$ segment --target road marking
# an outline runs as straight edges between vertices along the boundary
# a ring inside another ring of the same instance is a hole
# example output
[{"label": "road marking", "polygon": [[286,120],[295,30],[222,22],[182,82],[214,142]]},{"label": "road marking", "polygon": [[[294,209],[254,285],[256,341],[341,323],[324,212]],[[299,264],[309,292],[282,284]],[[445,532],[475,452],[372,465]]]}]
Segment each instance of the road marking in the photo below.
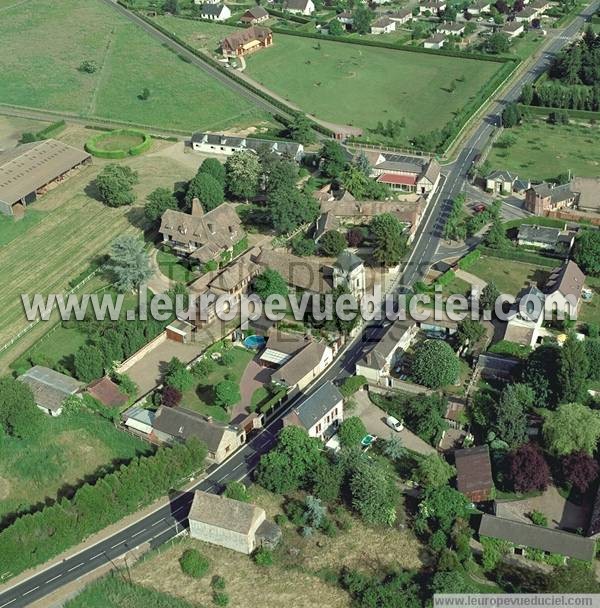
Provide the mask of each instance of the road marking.
[{"label": "road marking", "polygon": [[37,586],[33,588],[22,594],[23,597],[35,591],[41,587]]},{"label": "road marking", "polygon": [[16,601],[16,598],[13,598],[13,599],[1,605],[0,608],[3,608]]},{"label": "road marking", "polygon": [[151,523],[151,527],[153,527],[159,524],[164,521],[165,521],[165,518],[163,518],[161,519],[156,522],[152,524]]},{"label": "road marking", "polygon": [[77,565],[72,567],[73,568],[68,569],[67,572],[70,572],[82,566],[86,562],[82,562]]},{"label": "road marking", "polygon": [[56,580],[62,576],[62,574],[60,574],[56,576],[48,580],[47,580],[45,584],[48,584]]},{"label": "road marking", "polygon": [[93,556],[88,560],[91,561],[92,561],[100,556],[102,556],[104,553],[104,551],[101,552]]},{"label": "road marking", "polygon": [[187,508],[187,506],[186,505],[179,507],[177,510],[173,511],[173,515],[176,514],[182,510]]},{"label": "road marking", "polygon": [[123,540],[118,543],[110,547],[111,549],[115,548],[120,545],[124,543],[126,541],[124,540]]},{"label": "road marking", "polygon": [[133,538],[146,531],[146,528],[145,528],[141,530],[131,536],[131,538]]}]

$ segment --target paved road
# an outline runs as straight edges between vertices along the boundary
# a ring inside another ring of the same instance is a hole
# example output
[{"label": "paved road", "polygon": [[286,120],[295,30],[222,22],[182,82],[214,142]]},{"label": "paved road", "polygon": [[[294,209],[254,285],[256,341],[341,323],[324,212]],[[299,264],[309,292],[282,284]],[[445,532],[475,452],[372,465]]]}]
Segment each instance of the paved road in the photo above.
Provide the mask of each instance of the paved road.
[{"label": "paved road", "polygon": [[[535,79],[547,66],[552,54],[576,35],[583,25],[583,18],[594,13],[600,2],[595,0],[560,36],[550,42],[546,51],[539,61],[520,77],[502,101],[494,105],[466,142],[455,163],[447,167],[447,172],[436,194],[430,202],[409,259],[394,289],[406,290],[424,276],[436,253],[451,200],[462,191],[473,159],[484,147],[486,142],[498,124],[500,114],[505,103],[517,99],[522,85]],[[171,503],[95,545],[9,589],[0,595],[0,608],[18,608],[26,606],[63,586],[119,557],[143,543],[149,542],[154,548],[175,536],[185,524],[193,493],[189,492],[174,496]],[[249,476],[255,468],[261,455],[273,445],[285,410],[243,448],[221,466],[209,468],[207,477],[193,488],[218,493],[229,480],[240,480]],[[289,407],[297,405],[321,384],[329,380],[339,381],[353,372],[355,363],[383,331],[382,325],[372,324],[367,326],[346,348],[327,371],[304,394],[290,403]],[[172,41],[165,37],[158,39],[172,45]],[[216,71],[215,77],[220,79],[224,76]],[[147,25],[142,21],[139,25],[145,29]],[[158,33],[150,27],[152,36]],[[204,69],[205,64],[196,59]],[[125,11],[126,16],[132,18],[131,14]],[[112,0],[103,0],[113,5]]]}]

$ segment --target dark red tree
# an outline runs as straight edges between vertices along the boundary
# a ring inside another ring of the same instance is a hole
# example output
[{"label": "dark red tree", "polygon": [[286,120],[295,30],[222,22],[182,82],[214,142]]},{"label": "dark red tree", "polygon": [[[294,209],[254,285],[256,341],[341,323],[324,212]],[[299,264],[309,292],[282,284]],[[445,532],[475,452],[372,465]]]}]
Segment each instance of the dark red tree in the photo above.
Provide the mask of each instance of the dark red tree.
[{"label": "dark red tree", "polygon": [[507,14],[509,12],[509,8],[508,3],[504,0],[497,0],[495,4],[495,6],[499,13],[503,14]]},{"label": "dark red tree", "polygon": [[513,10],[516,12],[520,12],[524,7],[524,0],[515,0],[514,4],[513,5]]},{"label": "dark red tree", "polygon": [[164,388],[162,392],[162,404],[168,407],[176,407],[180,402],[182,398],[181,392],[175,388],[167,385]]},{"label": "dark red tree", "polygon": [[585,493],[589,487],[597,478],[600,471],[600,466],[594,458],[585,452],[579,451],[565,456],[562,461],[562,468],[565,479],[580,493]]},{"label": "dark red tree", "polygon": [[527,492],[535,490],[545,490],[550,482],[550,470],[539,447],[531,443],[527,443],[513,451],[510,455],[510,475],[514,488],[518,492]]},{"label": "dark red tree", "polygon": [[348,231],[346,236],[349,247],[357,247],[363,242],[364,238],[363,231],[359,228],[353,228]]}]

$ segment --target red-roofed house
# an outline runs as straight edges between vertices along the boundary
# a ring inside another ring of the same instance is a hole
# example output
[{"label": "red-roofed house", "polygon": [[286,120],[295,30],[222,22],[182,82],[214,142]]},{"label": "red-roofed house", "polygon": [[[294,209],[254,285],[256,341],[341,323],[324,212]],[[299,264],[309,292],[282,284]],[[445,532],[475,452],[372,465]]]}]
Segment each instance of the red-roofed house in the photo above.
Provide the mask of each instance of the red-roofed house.
[{"label": "red-roofed house", "polygon": [[104,377],[92,382],[87,388],[87,393],[106,407],[115,408],[123,406],[128,400],[128,396],[122,392],[117,384],[107,377]]}]

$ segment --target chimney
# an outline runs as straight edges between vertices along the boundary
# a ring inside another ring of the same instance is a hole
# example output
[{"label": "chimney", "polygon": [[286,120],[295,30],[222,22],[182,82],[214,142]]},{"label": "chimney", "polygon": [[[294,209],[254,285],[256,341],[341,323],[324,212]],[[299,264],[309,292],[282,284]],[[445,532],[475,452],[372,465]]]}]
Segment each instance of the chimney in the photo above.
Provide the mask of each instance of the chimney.
[{"label": "chimney", "polygon": [[197,198],[193,198],[192,202],[192,206],[191,215],[194,216],[199,216],[197,217],[204,215],[204,211],[201,203],[199,199]]}]

